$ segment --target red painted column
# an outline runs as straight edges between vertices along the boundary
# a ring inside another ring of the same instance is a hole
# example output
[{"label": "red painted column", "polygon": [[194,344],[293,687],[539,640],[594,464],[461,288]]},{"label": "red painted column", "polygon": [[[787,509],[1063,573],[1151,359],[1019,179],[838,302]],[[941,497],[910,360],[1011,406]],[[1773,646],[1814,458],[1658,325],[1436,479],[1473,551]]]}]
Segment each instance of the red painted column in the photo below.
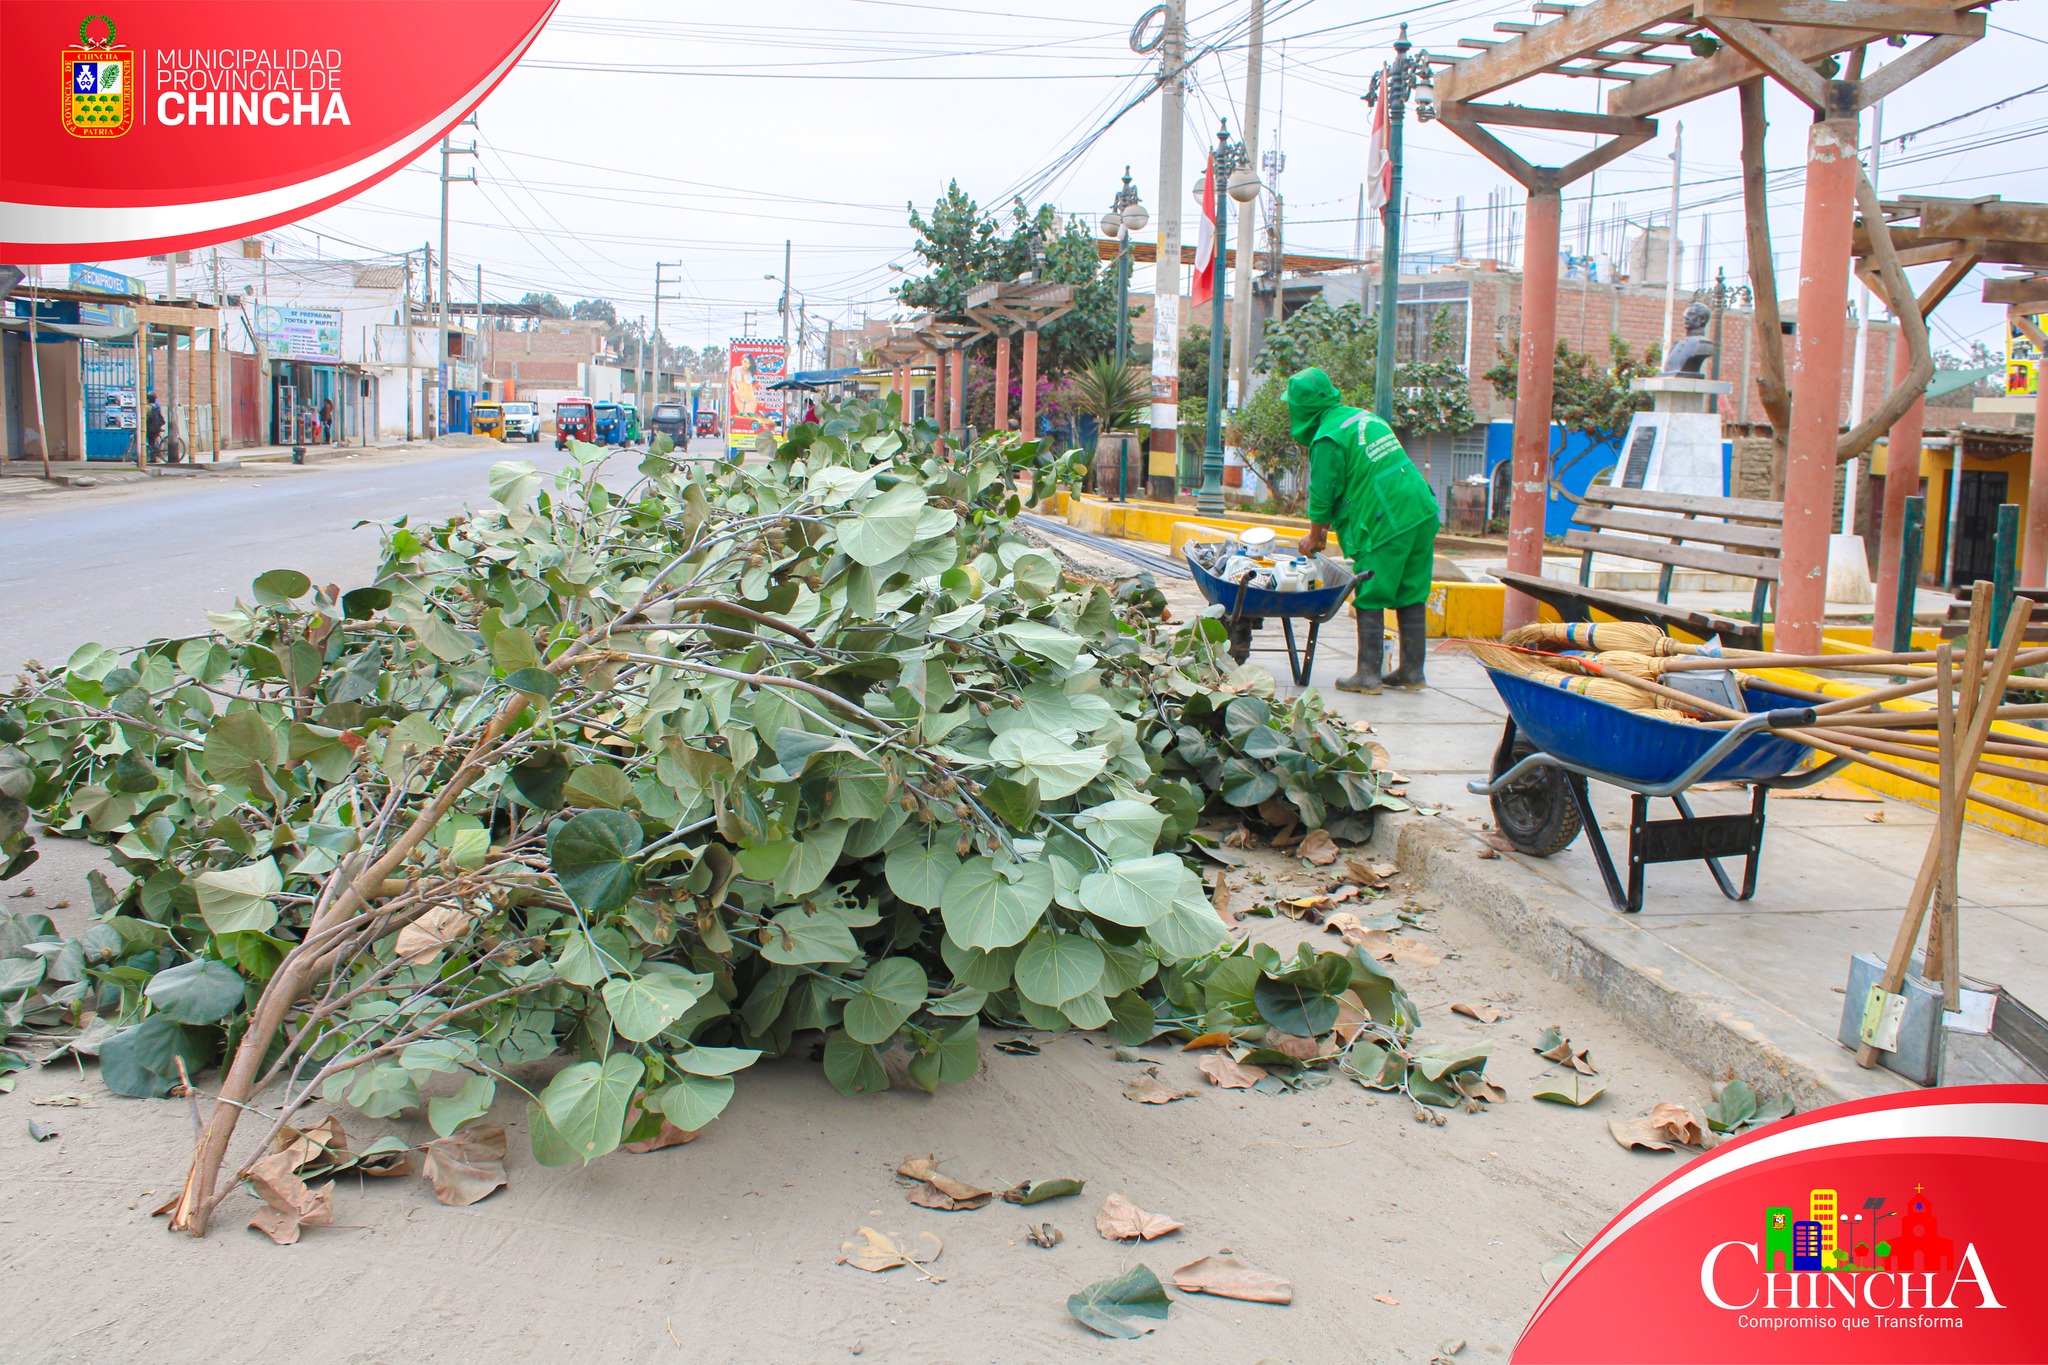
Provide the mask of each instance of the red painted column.
[{"label": "red painted column", "polygon": [[951,379],[951,428],[957,432],[965,432],[964,412],[964,382],[967,365],[965,346],[954,349]]},{"label": "red painted column", "polygon": [[900,420],[907,423],[911,420],[911,402],[910,391],[911,365],[907,360],[896,370],[896,388],[899,401]]},{"label": "red painted column", "polygon": [[2040,586],[2048,582],[2048,374],[2037,373],[2037,389],[2026,523],[2024,530],[2024,547],[2021,583],[2026,586]]},{"label": "red painted column", "polygon": [[1037,401],[1036,396],[1038,349],[1038,334],[1035,326],[1027,326],[1024,333],[1021,379],[1020,423],[1023,436],[1028,440],[1036,438]]},{"label": "red painted column", "polygon": [[1851,237],[1858,169],[1858,128],[1853,121],[1828,120],[1814,123],[1810,131],[1797,305],[1797,341],[1791,379],[1791,409],[1781,563],[1783,576],[1776,613],[1775,649],[1804,654],[1817,653],[1821,647],[1829,536],[1833,526],[1838,437],[1841,418]]},{"label": "red painted column", "polygon": [[935,348],[935,366],[934,379],[927,413],[930,421],[943,433],[947,431],[947,406],[946,398],[948,378],[948,354],[943,348]]},{"label": "red painted column", "polygon": [[[1887,469],[1884,483],[1879,568],[1873,624],[1873,648],[1889,650],[1896,623],[1895,614],[1901,572],[1907,573],[1917,583],[1920,565],[1901,566],[1901,541],[1906,499],[1918,491],[1925,409],[1924,397],[1916,400],[1888,433]],[[1910,348],[1902,343],[1896,349],[1894,383],[1902,381],[1912,365]]]},{"label": "red painted column", "polygon": [[1008,391],[1010,367],[1010,338],[1006,332],[997,337],[996,353],[993,431],[1000,433],[1007,430],[1008,414]]},{"label": "red painted column", "polygon": [[[1527,194],[1517,384],[1511,462],[1512,490],[1509,514],[1508,569],[1534,576],[1542,573],[1543,543],[1549,481],[1561,194],[1554,188]],[[1510,630],[1537,620],[1537,601],[1512,589],[1506,595],[1503,626]]]}]

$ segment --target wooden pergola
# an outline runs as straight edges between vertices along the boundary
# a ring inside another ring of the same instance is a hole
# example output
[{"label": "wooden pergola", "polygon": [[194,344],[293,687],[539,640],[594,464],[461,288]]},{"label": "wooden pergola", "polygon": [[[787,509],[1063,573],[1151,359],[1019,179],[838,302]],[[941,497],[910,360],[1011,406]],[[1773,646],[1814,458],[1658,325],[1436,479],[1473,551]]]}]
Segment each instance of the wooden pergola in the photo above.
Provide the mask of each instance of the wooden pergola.
[{"label": "wooden pergola", "polygon": [[[1902,322],[1918,326],[1979,265],[2003,265],[2031,271],[2048,271],[2048,205],[2005,201],[1996,195],[1969,199],[1904,196],[1881,204],[1884,237],[1899,267],[1940,265],[1936,278],[1918,290],[1894,288],[1881,266],[1881,243],[1869,215],[1857,223],[1851,243],[1858,275]],[[1901,531],[1906,501],[1918,488],[1920,450],[1924,433],[1924,390],[1934,368],[1924,345],[1902,350],[1895,363],[1897,383],[1909,397],[1895,421],[1889,423],[1890,451],[1910,457],[1888,459],[1874,632],[1877,642],[1893,638],[1900,575],[1918,571],[1901,564]],[[2022,581],[2030,586],[2048,582],[2048,386],[2037,385],[2031,468],[2023,538]],[[2009,320],[2031,335],[2037,346],[2048,352],[2048,341],[2030,315],[2048,310],[2048,277],[2022,277],[1986,281],[1983,301],[2007,306]]]},{"label": "wooden pergola", "polygon": [[[1747,228],[1764,355],[1764,403],[1786,448],[1783,584],[1777,612],[1777,647],[1817,652],[1825,606],[1826,561],[1841,418],[1851,231],[1859,198],[1859,113],[1984,35],[1983,0],[1596,0],[1580,5],[1538,0],[1535,21],[1496,23],[1503,37],[1463,40],[1472,55],[1440,58],[1434,84],[1437,118],[1523,185],[1527,198],[1508,568],[1540,575],[1548,468],[1561,199],[1565,186],[1657,135],[1656,114],[1731,90],[1740,91]],[[1762,81],[1769,76],[1814,109],[1807,159],[1796,353],[1787,391],[1764,206]],[[1515,86],[1544,75],[1610,82],[1599,113],[1530,107],[1501,98]],[[1527,128],[1595,135],[1606,140],[1563,166],[1537,166],[1509,147],[1493,130]],[[1509,628],[1535,619],[1535,600],[1511,591],[1505,619]],[[1897,56],[1865,75],[1867,47],[1892,39],[1907,43]]]},{"label": "wooden pergola", "polygon": [[966,294],[966,315],[997,336],[994,425],[997,432],[1006,429],[1010,335],[1021,330],[1023,335],[1020,410],[1020,428],[1027,440],[1035,435],[1039,331],[1045,324],[1073,310],[1077,305],[1072,284],[1040,283],[1027,277],[1015,281],[983,283]]}]

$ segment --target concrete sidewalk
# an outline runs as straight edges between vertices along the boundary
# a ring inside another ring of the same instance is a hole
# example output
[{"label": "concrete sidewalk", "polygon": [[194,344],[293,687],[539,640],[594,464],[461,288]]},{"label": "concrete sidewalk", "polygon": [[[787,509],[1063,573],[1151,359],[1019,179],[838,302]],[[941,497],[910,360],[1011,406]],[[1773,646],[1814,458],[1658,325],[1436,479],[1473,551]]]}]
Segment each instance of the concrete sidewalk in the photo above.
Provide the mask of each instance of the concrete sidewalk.
[{"label": "concrete sidewalk", "polygon": [[[1651,865],[1642,912],[1627,916],[1613,909],[1585,836],[1548,860],[1488,851],[1489,802],[1465,786],[1487,776],[1506,713],[1484,670],[1464,654],[1440,649],[1429,657],[1427,691],[1365,697],[1339,692],[1330,684],[1351,669],[1350,630],[1340,621],[1312,675],[1334,714],[1368,721],[1410,783],[1407,796],[1427,812],[1382,821],[1375,843],[1434,890],[1484,916],[1533,969],[1567,980],[1638,1023],[1671,1053],[1715,1076],[1738,1076],[1766,1093],[1788,1093],[1804,1108],[1907,1086],[1888,1070],[1862,1070],[1836,1041],[1851,957],[1858,951],[1887,955],[1935,818],[1932,812],[1901,802],[1771,798],[1756,898],[1743,904],[1727,900],[1698,863]],[[2048,1003],[2048,853],[2019,841],[1970,826],[1963,835],[1960,941],[1965,976],[2003,985],[2023,1001]],[[1594,782],[1594,802],[1618,865],[1626,876],[1628,793]],[[1699,814],[1746,811],[1747,791],[1701,791],[1689,798]],[[1285,658],[1261,649],[1252,656],[1284,679]],[[1255,644],[1279,648],[1275,631],[1261,633]],[[1656,802],[1651,817],[1668,818],[1670,805]]]}]

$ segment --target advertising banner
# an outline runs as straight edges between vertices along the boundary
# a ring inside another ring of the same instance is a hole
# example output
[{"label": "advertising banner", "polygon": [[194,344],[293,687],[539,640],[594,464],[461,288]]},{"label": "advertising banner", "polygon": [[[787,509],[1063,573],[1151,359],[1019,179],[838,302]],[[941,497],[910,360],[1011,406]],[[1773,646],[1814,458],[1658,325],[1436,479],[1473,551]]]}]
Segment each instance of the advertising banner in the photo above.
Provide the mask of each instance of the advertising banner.
[{"label": "advertising banner", "polygon": [[1511,1354],[1516,1365],[1556,1362],[1798,1362],[1802,1365],[1937,1361],[2019,1362],[2043,1359],[2040,1252],[2030,1199],[2048,1183],[2048,1085],[1950,1087],[1855,1101],[1788,1118],[1716,1147],[1651,1188],[1593,1239],[1549,1289]]},{"label": "advertising banner", "polygon": [[137,256],[215,243],[302,218],[381,181],[428,148],[490,93],[537,37],[557,0],[294,0],[129,0],[93,14],[93,6],[50,0],[8,0],[0,9],[0,122],[7,148],[0,160],[0,259],[31,263]]},{"label": "advertising banner", "polygon": [[341,347],[343,316],[341,310],[264,306],[254,310],[255,331],[272,358],[309,361],[319,363],[338,363],[342,360]]},{"label": "advertising banner", "polygon": [[783,430],[784,394],[768,390],[786,376],[787,346],[783,341],[733,338],[728,349],[727,453],[736,460],[755,449],[757,438],[763,434],[779,438]]},{"label": "advertising banner", "polygon": [[[91,265],[74,263],[69,266],[69,281],[71,289],[121,295],[140,295],[145,283],[135,277]],[[79,317],[80,323],[126,327],[133,322],[132,309],[118,305],[96,305],[80,303]]]},{"label": "advertising banner", "polygon": [[[2008,397],[2032,396],[2036,395],[2039,379],[2040,355],[2038,349],[2025,331],[2017,325],[2009,321],[2007,327],[2005,378],[2005,390]],[[2048,320],[2048,314],[2032,318],[2037,326]]]}]

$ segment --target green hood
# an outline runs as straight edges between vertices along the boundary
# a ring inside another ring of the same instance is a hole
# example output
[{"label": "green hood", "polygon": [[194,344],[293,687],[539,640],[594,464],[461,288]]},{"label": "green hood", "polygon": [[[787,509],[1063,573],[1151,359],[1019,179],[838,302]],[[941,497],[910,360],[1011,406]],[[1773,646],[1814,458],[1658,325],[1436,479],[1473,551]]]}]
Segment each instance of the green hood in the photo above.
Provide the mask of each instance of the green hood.
[{"label": "green hood", "polygon": [[1332,410],[1343,405],[1342,395],[1326,373],[1319,368],[1310,368],[1297,373],[1289,380],[1285,395],[1290,414],[1292,434],[1296,442],[1305,446],[1310,444],[1324,417]]}]

